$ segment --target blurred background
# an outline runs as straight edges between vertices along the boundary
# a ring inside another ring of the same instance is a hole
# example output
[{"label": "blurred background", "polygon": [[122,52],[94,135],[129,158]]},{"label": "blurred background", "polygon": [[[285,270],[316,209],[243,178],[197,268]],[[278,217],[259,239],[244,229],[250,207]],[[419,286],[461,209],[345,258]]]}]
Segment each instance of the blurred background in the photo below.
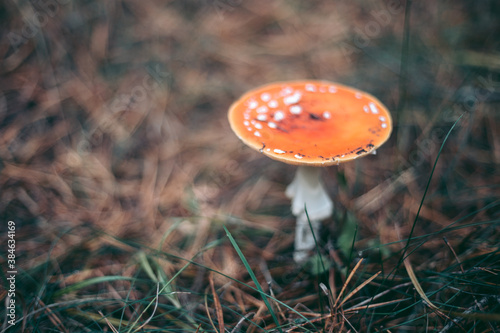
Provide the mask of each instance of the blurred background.
[{"label": "blurred background", "polygon": [[[401,260],[403,247],[426,290],[447,306],[499,314],[498,299],[480,296],[499,294],[498,275],[500,180],[500,3],[496,1],[428,1],[378,0],[374,1],[190,0],[106,1],[32,0],[0,3],[0,215],[2,275],[7,256],[7,221],[15,221],[18,322],[11,330],[44,331],[50,327],[58,331],[99,331],[135,323],[180,331],[215,330],[206,315],[221,313],[202,301],[221,302],[227,329],[262,331],[252,324],[238,322],[246,316],[263,327],[273,324],[257,293],[224,276],[253,284],[222,226],[227,226],[265,290],[271,278],[275,296],[293,308],[299,303],[318,313],[328,301],[318,294],[319,281],[340,290],[350,269],[361,258],[365,258],[361,280],[381,270],[385,279],[376,281],[356,302],[375,296],[380,290],[410,281]],[[272,160],[244,146],[230,130],[226,114],[231,103],[249,89],[269,82],[304,78],[328,80],[351,85],[375,95],[391,110],[395,127],[391,139],[374,155],[324,170],[323,177],[336,208],[333,219],[325,222],[318,243],[328,267],[298,267],[292,261],[294,222],[284,190],[293,177],[295,167]],[[405,296],[405,302],[366,317],[358,315],[350,320],[355,330],[417,328],[424,319],[431,329],[452,329],[447,319],[431,313],[422,320],[426,308],[410,282],[391,300]],[[172,293],[161,297],[159,310],[144,309],[156,292],[158,282]],[[460,325],[488,330],[499,329],[496,323],[463,320]],[[6,290],[0,290],[2,303],[7,295]],[[207,289],[211,281],[217,292]],[[291,323],[280,317],[283,326]]]}]

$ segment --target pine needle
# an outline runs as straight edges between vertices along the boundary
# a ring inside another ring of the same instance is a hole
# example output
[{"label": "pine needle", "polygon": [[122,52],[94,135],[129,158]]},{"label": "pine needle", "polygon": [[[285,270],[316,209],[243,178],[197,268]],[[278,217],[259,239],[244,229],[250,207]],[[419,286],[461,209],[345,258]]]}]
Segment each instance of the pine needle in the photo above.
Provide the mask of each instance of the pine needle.
[{"label": "pine needle", "polygon": [[223,333],[225,331],[223,315],[222,308],[219,298],[215,290],[213,277],[213,273],[211,273],[209,278],[209,282],[211,290],[213,297],[217,318],[219,325],[219,332]]},{"label": "pine needle", "polygon": [[347,287],[347,286],[350,281],[361,264],[363,260],[360,260],[356,265],[349,275],[344,284],[334,304],[334,306],[335,308],[337,304],[344,292]]},{"label": "pine needle", "polygon": [[379,271],[371,277],[362,283],[347,295],[339,305],[340,306],[341,306],[349,299],[353,296],[365,286],[378,276],[381,272],[382,271]]}]

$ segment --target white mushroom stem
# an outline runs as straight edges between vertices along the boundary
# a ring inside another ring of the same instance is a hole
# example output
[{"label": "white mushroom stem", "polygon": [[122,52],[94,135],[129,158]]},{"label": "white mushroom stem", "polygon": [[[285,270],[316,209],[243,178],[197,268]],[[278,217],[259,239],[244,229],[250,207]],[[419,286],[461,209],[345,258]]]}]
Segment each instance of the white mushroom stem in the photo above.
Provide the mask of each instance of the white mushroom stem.
[{"label": "white mushroom stem", "polygon": [[[294,260],[299,263],[305,261],[308,256],[308,252],[314,248],[315,244],[311,228],[315,235],[318,235],[321,220],[328,218],[332,215],[333,208],[333,204],[320,180],[320,173],[321,169],[319,167],[299,166],[292,182],[287,188],[285,193],[287,197],[292,200],[292,213],[297,217],[295,241]],[[305,211],[305,207],[311,223],[310,227]]]},{"label": "white mushroom stem", "polygon": [[298,263],[302,263],[306,261],[309,256],[309,252],[315,247],[315,243],[312,231],[317,238],[319,233],[320,225],[320,220],[310,220],[311,225],[310,226],[305,212],[297,217],[296,223],[295,240],[295,246],[293,255],[294,261]]}]

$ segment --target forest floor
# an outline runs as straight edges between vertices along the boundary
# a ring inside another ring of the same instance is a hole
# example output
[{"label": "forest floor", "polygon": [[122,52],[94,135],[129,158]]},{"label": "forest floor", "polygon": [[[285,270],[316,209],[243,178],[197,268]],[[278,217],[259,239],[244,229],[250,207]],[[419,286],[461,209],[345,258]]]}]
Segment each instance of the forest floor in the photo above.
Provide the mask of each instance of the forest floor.
[{"label": "forest floor", "polygon": [[[0,301],[6,304],[1,331],[14,332],[407,332],[500,332],[500,56],[500,4],[496,1],[356,1],[209,0],[82,2],[57,1],[3,2],[0,6],[0,255],[2,283]],[[324,222],[310,261],[299,265],[292,260],[295,220],[284,192],[297,167],[274,161],[243,145],[228,127],[227,112],[231,103],[249,89],[271,82],[305,78],[332,81],[357,87],[379,98],[392,113],[394,128],[390,140],[373,155],[323,170],[322,177],[335,206],[334,216]]]}]

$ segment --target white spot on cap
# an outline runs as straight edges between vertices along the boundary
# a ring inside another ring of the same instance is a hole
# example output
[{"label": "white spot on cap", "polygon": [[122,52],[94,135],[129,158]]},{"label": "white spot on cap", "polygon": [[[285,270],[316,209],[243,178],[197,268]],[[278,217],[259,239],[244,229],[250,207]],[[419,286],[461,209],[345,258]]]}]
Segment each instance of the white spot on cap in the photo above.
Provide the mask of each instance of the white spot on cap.
[{"label": "white spot on cap", "polygon": [[245,113],[244,116],[245,119],[250,119],[250,114]]},{"label": "white spot on cap", "polygon": [[267,102],[271,99],[271,95],[268,93],[262,93],[260,97],[262,101]]},{"label": "white spot on cap", "polygon": [[356,91],[355,96],[357,99],[361,99],[362,98],[362,94],[358,92],[357,93]]},{"label": "white spot on cap", "polygon": [[249,131],[253,131],[253,128],[251,127],[247,127],[248,132]]},{"label": "white spot on cap", "polygon": [[382,116],[380,116],[379,119],[380,120],[383,122],[387,121],[386,120],[386,118]]},{"label": "white spot on cap", "polygon": [[255,109],[258,105],[258,102],[254,100],[250,100],[248,103],[248,107],[251,109]]},{"label": "white spot on cap", "polygon": [[337,91],[337,87],[335,86],[329,86],[328,90],[329,90],[330,93],[336,93]]},{"label": "white spot on cap", "polygon": [[326,119],[330,119],[331,117],[331,115],[329,111],[325,111],[324,113],[323,111],[323,117]]},{"label": "white spot on cap", "polygon": [[276,153],[281,154],[283,154],[287,152],[279,149],[276,149],[272,150]]},{"label": "white spot on cap", "polygon": [[295,92],[293,95],[285,97],[284,100],[283,100],[286,105],[295,104],[299,102],[302,96],[303,95],[299,92]]},{"label": "white spot on cap", "polygon": [[386,123],[382,123],[381,126],[383,128],[387,128],[387,124]]},{"label": "white spot on cap", "polygon": [[269,127],[275,129],[273,128],[277,128],[277,127],[276,123],[272,122],[268,122],[268,125]]},{"label": "white spot on cap", "polygon": [[267,147],[266,151],[270,151],[272,149],[268,148]]},{"label": "white spot on cap", "polygon": [[258,129],[262,129],[263,128],[262,125],[263,124],[257,123],[253,126]]},{"label": "white spot on cap", "polygon": [[293,156],[298,159],[302,159],[304,157],[298,154],[297,154]]},{"label": "white spot on cap", "polygon": [[366,106],[363,106],[363,109],[365,113],[369,113],[369,109],[368,106],[364,105]]},{"label": "white spot on cap", "polygon": [[266,106],[263,106],[259,107],[256,111],[259,113],[265,113],[269,110],[268,109]]},{"label": "white spot on cap", "polygon": [[289,108],[291,109],[289,109],[292,114],[300,114],[302,111],[302,107],[299,105],[294,105]]},{"label": "white spot on cap", "polygon": [[306,84],[305,87],[306,90],[312,92],[316,92],[316,87],[312,84]]},{"label": "white spot on cap", "polygon": [[267,115],[265,114],[259,114],[258,116],[257,114],[257,119],[260,121],[266,121],[267,119]]},{"label": "white spot on cap", "polygon": [[255,136],[260,137],[261,137],[261,134],[257,131],[255,131],[254,134]]},{"label": "white spot on cap", "polygon": [[274,108],[278,107],[279,104],[278,103],[276,100],[272,100],[270,101],[269,101],[268,105],[270,108]]},{"label": "white spot on cap", "polygon": [[274,115],[274,120],[276,121],[280,121],[284,119],[285,117],[285,115],[283,111],[277,111]]},{"label": "white spot on cap", "polygon": [[249,126],[250,124],[251,123],[247,120],[246,120],[242,123],[246,126]]},{"label": "white spot on cap", "polygon": [[370,104],[369,102],[369,105],[370,109],[373,114],[378,114],[379,112],[379,111],[376,106],[372,101]]},{"label": "white spot on cap", "polygon": [[291,94],[293,92],[293,88],[289,87],[286,87],[282,89],[281,94],[284,96]]}]

